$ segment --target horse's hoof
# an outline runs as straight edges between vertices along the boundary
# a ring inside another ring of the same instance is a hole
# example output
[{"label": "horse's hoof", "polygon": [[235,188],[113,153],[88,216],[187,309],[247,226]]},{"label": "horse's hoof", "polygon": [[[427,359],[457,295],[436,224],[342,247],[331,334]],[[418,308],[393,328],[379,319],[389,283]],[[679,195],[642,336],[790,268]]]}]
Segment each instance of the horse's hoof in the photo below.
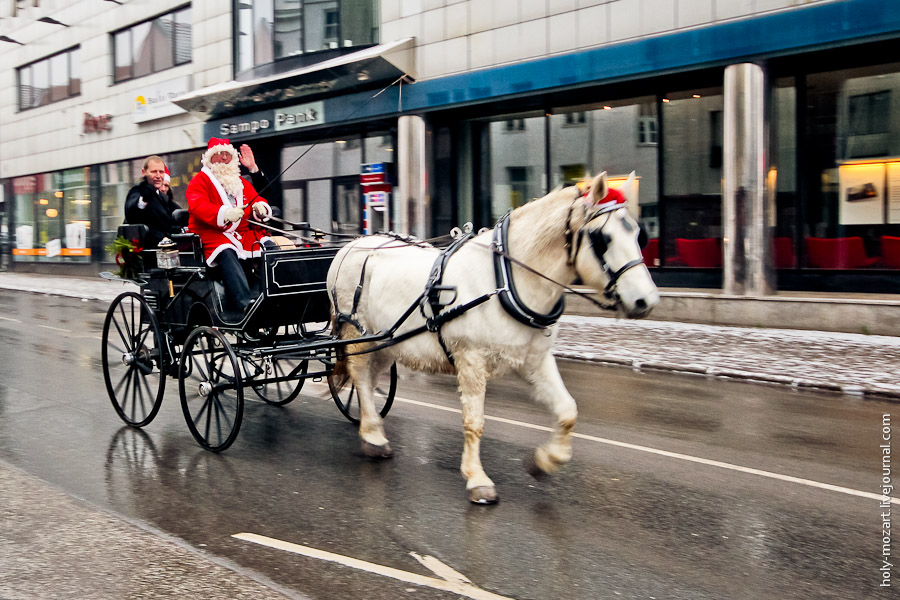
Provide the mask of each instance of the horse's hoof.
[{"label": "horse's hoof", "polygon": [[541,480],[549,476],[549,473],[544,470],[539,466],[533,455],[525,461],[526,470],[533,478],[537,480]]},{"label": "horse's hoof", "polygon": [[389,444],[385,444],[380,446],[363,441],[362,444],[362,451],[367,457],[374,458],[390,458],[393,456],[393,452]]},{"label": "horse's hoof", "polygon": [[482,505],[489,505],[498,503],[499,498],[493,486],[479,486],[469,490],[469,498],[471,503]]}]

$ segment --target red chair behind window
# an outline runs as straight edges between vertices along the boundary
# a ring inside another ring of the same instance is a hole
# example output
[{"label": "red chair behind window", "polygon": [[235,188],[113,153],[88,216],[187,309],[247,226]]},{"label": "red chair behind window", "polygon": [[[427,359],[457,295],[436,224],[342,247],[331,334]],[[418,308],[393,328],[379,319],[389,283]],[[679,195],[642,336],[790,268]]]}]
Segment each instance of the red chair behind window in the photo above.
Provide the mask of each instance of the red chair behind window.
[{"label": "red chair behind window", "polygon": [[882,257],[884,262],[884,266],[888,268],[900,269],[900,237],[888,236],[882,236]]},{"label": "red chair behind window", "polygon": [[676,238],[676,247],[680,260],[684,262],[688,267],[699,268],[722,268],[722,251],[719,238],[686,239],[684,238]]},{"label": "red chair behind window", "polygon": [[796,257],[794,251],[793,240],[789,237],[775,237],[773,241],[774,249],[774,261],[776,269],[787,269],[796,267]]},{"label": "red chair behind window", "polygon": [[810,237],[806,239],[807,246],[809,266],[814,268],[833,269],[852,269],[872,266],[879,261],[881,257],[868,257],[865,250],[863,239],[857,236],[852,237],[832,238],[820,238]]}]

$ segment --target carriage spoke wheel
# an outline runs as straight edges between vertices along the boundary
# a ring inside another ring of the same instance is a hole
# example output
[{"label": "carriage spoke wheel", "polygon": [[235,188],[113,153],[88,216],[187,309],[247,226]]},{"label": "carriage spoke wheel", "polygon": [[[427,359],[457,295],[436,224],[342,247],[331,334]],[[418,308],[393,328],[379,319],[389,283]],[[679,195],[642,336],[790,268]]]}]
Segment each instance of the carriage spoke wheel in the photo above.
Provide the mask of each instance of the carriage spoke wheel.
[{"label": "carriage spoke wheel", "polygon": [[[355,386],[349,381],[340,389],[334,375],[328,375],[328,383],[331,394],[338,408],[347,419],[358,425],[360,421],[360,406],[358,394]],[[387,415],[392,405],[396,391],[398,377],[396,362],[388,370],[383,372],[377,380],[374,391],[375,406],[382,418]]]},{"label": "carriage spoke wheel", "polygon": [[305,380],[303,376],[308,372],[308,361],[289,357],[243,357],[243,364],[246,377],[258,397],[268,403],[280,406],[288,404],[298,396]]},{"label": "carriage spoke wheel", "polygon": [[102,362],[105,383],[110,400],[120,418],[127,424],[134,427],[142,427],[150,423],[159,411],[165,389],[165,359],[164,343],[158,321],[147,301],[138,293],[126,292],[115,298],[107,312],[102,330]]},{"label": "carriage spoke wheel", "polygon": [[214,452],[224,451],[233,443],[239,431],[243,414],[243,395],[241,371],[237,357],[228,341],[220,331],[207,327],[199,327],[192,332],[185,342],[179,368],[179,390],[183,412],[190,431],[201,446]]}]

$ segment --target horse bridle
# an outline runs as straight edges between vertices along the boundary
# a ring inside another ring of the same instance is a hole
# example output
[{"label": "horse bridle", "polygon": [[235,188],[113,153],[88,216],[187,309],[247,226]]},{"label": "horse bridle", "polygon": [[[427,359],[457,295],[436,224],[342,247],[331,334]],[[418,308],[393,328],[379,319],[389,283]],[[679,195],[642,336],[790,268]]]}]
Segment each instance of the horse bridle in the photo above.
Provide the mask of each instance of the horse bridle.
[{"label": "horse bridle", "polygon": [[[572,213],[576,205],[582,204],[583,209],[587,214],[587,206],[580,201],[591,192],[589,190],[583,193],[576,185],[576,196],[570,208],[567,216],[565,234],[566,239],[565,246],[569,251],[568,264],[574,266],[585,234],[589,237],[593,251],[609,280],[603,292],[604,297],[618,303],[617,283],[621,276],[629,270],[640,265],[644,264],[643,257],[629,261],[619,269],[613,270],[605,258],[610,238],[603,230],[611,218],[613,212],[626,209],[625,205],[620,203],[613,203],[602,205],[592,212],[586,215],[583,223],[576,232],[572,231],[571,223]],[[607,220],[598,228],[587,230],[588,225],[602,215],[607,215]],[[646,234],[642,227],[639,232],[639,245],[643,248],[646,244]]]}]

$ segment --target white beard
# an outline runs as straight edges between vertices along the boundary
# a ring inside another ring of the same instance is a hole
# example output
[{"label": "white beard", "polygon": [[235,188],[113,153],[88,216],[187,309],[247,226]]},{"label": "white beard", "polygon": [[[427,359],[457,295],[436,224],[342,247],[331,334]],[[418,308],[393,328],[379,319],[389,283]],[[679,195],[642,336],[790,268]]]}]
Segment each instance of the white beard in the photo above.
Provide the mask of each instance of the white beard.
[{"label": "white beard", "polygon": [[208,165],[210,170],[222,186],[226,193],[235,198],[239,198],[243,190],[243,183],[240,174],[240,167],[235,159],[228,163],[217,163]]}]

